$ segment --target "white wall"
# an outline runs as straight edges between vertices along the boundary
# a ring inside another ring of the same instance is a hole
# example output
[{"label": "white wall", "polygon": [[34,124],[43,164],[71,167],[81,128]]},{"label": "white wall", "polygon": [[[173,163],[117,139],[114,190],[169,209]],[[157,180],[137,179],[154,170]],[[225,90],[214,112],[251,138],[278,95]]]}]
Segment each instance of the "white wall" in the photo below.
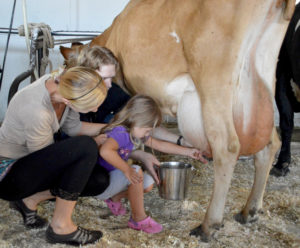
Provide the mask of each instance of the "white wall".
[{"label": "white wall", "polygon": [[[112,22],[114,17],[118,15],[129,1],[129,0],[42,0],[26,0],[28,23],[44,23],[49,25],[53,31],[63,30],[70,31],[104,31]],[[3,119],[7,106],[7,100],[9,88],[15,77],[29,68],[29,57],[27,53],[25,38],[12,33],[10,40],[6,61],[0,95],[0,123]],[[0,0],[0,28],[9,28],[14,0]],[[22,1],[17,0],[16,5],[13,23],[13,28],[17,28],[23,24]],[[62,64],[63,59],[59,52],[59,46],[55,46],[55,48],[50,50],[50,58],[55,68]],[[7,38],[7,34],[0,34],[0,64],[2,68],[4,54]],[[22,83],[20,87],[23,87],[29,83],[29,79]],[[62,39],[65,37],[55,36],[54,39]],[[66,47],[71,44],[65,44]]]}]

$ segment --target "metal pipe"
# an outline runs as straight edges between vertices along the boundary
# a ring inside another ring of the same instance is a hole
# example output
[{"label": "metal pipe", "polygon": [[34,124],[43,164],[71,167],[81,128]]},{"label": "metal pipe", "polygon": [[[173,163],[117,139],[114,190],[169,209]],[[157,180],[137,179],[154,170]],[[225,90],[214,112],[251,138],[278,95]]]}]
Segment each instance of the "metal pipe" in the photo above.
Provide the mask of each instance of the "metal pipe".
[{"label": "metal pipe", "polygon": [[81,37],[88,36],[97,36],[101,34],[103,32],[99,31],[94,31],[96,32],[92,31],[68,31],[70,32],[64,31],[53,31],[50,33],[54,36],[83,36]]},{"label": "metal pipe", "polygon": [[[67,35],[66,31],[62,31],[62,32],[66,32],[60,34],[56,32],[51,32],[52,37],[53,36],[57,36],[74,37],[81,37],[83,38],[59,39],[54,40],[54,45],[59,45],[69,43],[84,41],[92,40],[92,39],[101,34],[101,32],[98,33],[98,35],[96,31],[95,33],[94,31],[95,35],[91,34],[92,32],[90,33],[82,34],[78,34],[74,33],[76,31],[73,31],[68,34]],[[0,34],[1,33],[7,33],[9,32],[5,30],[1,30],[6,28],[0,28]],[[18,31],[12,31],[11,34],[19,34]],[[37,40],[43,40],[43,38],[39,37],[38,36]],[[82,32],[80,31],[78,31],[78,33]]]},{"label": "metal pipe", "polygon": [[11,18],[8,34],[6,45],[6,47],[4,53],[4,57],[2,66],[1,70],[0,81],[0,91],[1,89],[2,83],[4,72],[5,65],[7,53],[8,51],[9,42],[12,28],[14,15],[16,3],[16,0],[14,0],[12,13]]},{"label": "metal pipe", "polygon": [[37,51],[37,63],[38,61],[37,65],[37,69],[39,73],[39,77],[45,73],[43,72],[42,71],[41,67],[41,63],[43,56],[43,48],[39,48]]},{"label": "metal pipe", "polygon": [[33,68],[30,69],[22,73],[15,78],[10,87],[9,92],[7,105],[10,101],[14,95],[18,90],[20,83],[30,76],[34,75],[33,74]]},{"label": "metal pipe", "polygon": [[[10,32],[8,31],[4,31],[0,29],[0,33],[7,34]],[[14,34],[18,34],[18,31],[12,31],[9,33]]]},{"label": "metal pipe", "polygon": [[[43,45],[41,41],[38,40],[39,36],[42,32],[40,28],[35,28],[31,31],[31,35],[30,56],[30,69],[22,73],[14,79],[14,80],[10,87],[8,99],[8,105],[11,99],[18,90],[20,83],[30,76],[31,76],[31,82],[32,82],[40,76],[40,72],[36,70],[37,52],[40,48],[41,49]],[[38,61],[39,67],[40,65],[40,61]]]},{"label": "metal pipe", "polygon": [[[78,37],[93,36],[97,36],[103,32],[101,31],[52,31],[51,34],[53,36],[73,36]],[[0,33],[3,33],[7,34],[9,33],[9,29],[7,28],[0,27]],[[19,34],[18,29],[14,28],[12,28],[11,34]]]},{"label": "metal pipe", "polygon": [[30,68],[33,68],[34,70],[35,79],[39,78],[40,74],[37,70],[36,67],[36,55],[37,49],[41,48],[37,46],[39,45],[39,43],[38,38],[41,33],[42,35],[41,29],[39,28],[34,28],[31,32],[31,38],[30,55]]},{"label": "metal pipe", "polygon": [[87,38],[80,38],[68,39],[54,40],[54,45],[58,45],[63,44],[77,42],[91,40],[95,38],[97,36],[91,36]]},{"label": "metal pipe", "polygon": [[[43,51],[39,50],[43,47],[43,39],[39,37],[42,33],[42,30],[39,28],[34,28],[31,32],[30,58],[30,69],[22,73],[14,79],[14,80],[11,85],[9,90],[8,103],[8,105],[11,99],[18,90],[20,83],[30,76],[31,76],[31,82],[32,82],[39,77],[41,73],[40,74],[41,52]],[[54,41],[54,44],[61,44],[73,42],[78,41],[89,40],[93,39],[93,38],[98,35],[93,35],[89,34],[87,35],[79,34],[81,35],[75,34],[68,34],[70,35],[63,34],[59,34],[54,32],[53,36],[54,35],[69,36],[89,36],[81,39],[76,38],[74,39],[58,40]],[[38,65],[39,69],[37,73],[36,69],[36,64],[38,61]],[[3,32],[2,32],[0,27],[0,33],[5,33]],[[17,32],[13,32],[17,34],[19,33]],[[37,55],[38,53],[38,57],[37,59]]]}]

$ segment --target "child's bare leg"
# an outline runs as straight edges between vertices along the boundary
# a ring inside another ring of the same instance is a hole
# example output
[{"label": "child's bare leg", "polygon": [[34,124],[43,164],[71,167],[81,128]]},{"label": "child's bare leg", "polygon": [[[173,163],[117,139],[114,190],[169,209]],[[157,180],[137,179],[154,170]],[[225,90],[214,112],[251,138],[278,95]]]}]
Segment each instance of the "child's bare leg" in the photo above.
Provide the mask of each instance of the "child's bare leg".
[{"label": "child's bare leg", "polygon": [[126,191],[123,191],[117,194],[112,197],[111,198],[112,201],[115,202],[119,202],[124,198],[128,198],[128,190],[124,190]]},{"label": "child's bare leg", "polygon": [[[145,219],[147,216],[144,209],[144,197],[143,180],[142,182],[137,184],[133,184],[129,185],[128,190],[128,197],[131,207],[132,215],[132,219],[137,222],[138,222]],[[137,172],[141,175],[143,173],[141,169]]]},{"label": "child's bare leg", "polygon": [[[119,202],[124,198],[128,199],[128,190],[124,191],[123,191],[119,193],[112,197],[111,198],[112,201],[115,202]],[[153,184],[151,185],[145,189],[144,188],[144,193],[147,193],[151,191],[152,190],[154,185]]]},{"label": "child's bare leg", "polygon": [[153,184],[148,187],[144,189],[144,193],[146,193],[150,192],[153,188],[154,184]]}]

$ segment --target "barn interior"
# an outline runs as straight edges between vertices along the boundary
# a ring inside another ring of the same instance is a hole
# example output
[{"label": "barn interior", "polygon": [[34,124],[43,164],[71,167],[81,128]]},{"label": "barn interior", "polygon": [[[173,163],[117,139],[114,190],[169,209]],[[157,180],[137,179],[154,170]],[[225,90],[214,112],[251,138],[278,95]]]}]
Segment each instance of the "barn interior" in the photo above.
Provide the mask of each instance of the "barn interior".
[{"label": "barn interior", "polygon": [[[300,115],[295,114],[295,128],[292,139],[292,160],[290,166],[290,173],[285,177],[279,177],[269,176],[263,200],[263,213],[259,214],[259,219],[253,222],[242,225],[233,218],[243,207],[251,191],[254,175],[253,157],[240,157],[236,165],[225,205],[223,227],[214,231],[209,243],[202,242],[197,238],[189,235],[190,230],[202,223],[210,200],[214,182],[214,172],[212,160],[207,164],[182,156],[168,155],[157,152],[154,153],[160,161],[179,161],[190,164],[194,167],[186,199],[178,201],[164,199],[159,196],[158,187],[145,195],[145,209],[152,217],[163,225],[164,231],[158,234],[148,234],[127,228],[127,222],[130,217],[128,200],[124,202],[128,213],[124,216],[116,216],[112,215],[104,202],[93,197],[80,198],[76,206],[73,216],[74,222],[79,223],[84,227],[94,229],[100,229],[105,236],[99,241],[86,247],[128,248],[135,247],[197,248],[202,247],[231,247],[235,248],[270,247],[278,248],[285,247],[300,247]],[[115,16],[121,11],[128,1],[120,0],[108,4],[107,1],[88,0],[83,2],[79,0],[73,1],[69,0],[62,3],[58,0],[45,1],[45,8],[39,12],[40,1],[34,0],[28,0],[26,6],[28,13],[28,22],[45,22],[52,27],[47,31],[53,34],[53,44],[48,44],[45,51],[44,42],[39,40],[31,53],[34,58],[32,65],[28,54],[24,35],[18,36],[18,26],[24,25],[21,0],[17,2],[15,18],[12,10],[12,1],[5,2],[0,10],[0,14],[3,18],[0,22],[0,34],[0,50],[1,73],[0,96],[0,125],[4,118],[8,102],[17,90],[30,84],[31,78],[35,76],[35,68],[37,64],[40,68],[43,55],[47,54],[52,62],[52,68],[56,68],[64,62],[58,51],[58,45],[78,41],[87,42],[109,26]],[[45,240],[45,232],[46,228],[33,230],[26,229],[19,213],[9,208],[9,202],[4,200],[0,199],[0,247],[69,247],[65,245],[50,245]],[[54,201],[47,201],[39,205],[38,212],[41,216],[51,221],[54,205]],[[180,134],[175,119],[165,118],[164,125],[169,131]],[[93,23],[100,13],[96,10],[87,10],[85,5],[93,5],[106,12],[100,21],[101,25]],[[46,15],[50,8],[52,15],[63,16],[66,9],[70,9],[67,15],[68,20],[59,17],[54,21]],[[278,126],[278,112],[276,112],[275,125]],[[44,73],[50,70],[49,63],[45,68]],[[58,11],[55,6],[61,6]],[[32,40],[27,42],[32,45]]]}]

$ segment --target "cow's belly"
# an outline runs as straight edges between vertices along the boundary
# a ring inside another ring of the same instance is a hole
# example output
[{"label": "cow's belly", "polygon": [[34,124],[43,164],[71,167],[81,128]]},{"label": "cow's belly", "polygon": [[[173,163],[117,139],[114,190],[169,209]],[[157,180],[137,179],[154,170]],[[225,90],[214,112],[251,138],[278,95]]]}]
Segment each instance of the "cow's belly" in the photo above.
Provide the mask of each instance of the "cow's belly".
[{"label": "cow's belly", "polygon": [[[264,146],[268,144],[274,121],[273,118],[273,103],[269,91],[262,82],[258,82],[254,87],[240,87],[235,97],[234,105],[232,107],[232,115],[234,119],[235,128],[241,145],[240,155],[246,155],[253,154],[261,150]],[[201,101],[193,82],[189,74],[182,74],[167,84],[164,90],[165,100],[160,99],[161,104],[168,99],[168,104],[162,107],[164,113],[177,113],[178,126],[181,133],[189,143],[198,148],[202,151],[209,155],[211,151],[204,129]]]}]

